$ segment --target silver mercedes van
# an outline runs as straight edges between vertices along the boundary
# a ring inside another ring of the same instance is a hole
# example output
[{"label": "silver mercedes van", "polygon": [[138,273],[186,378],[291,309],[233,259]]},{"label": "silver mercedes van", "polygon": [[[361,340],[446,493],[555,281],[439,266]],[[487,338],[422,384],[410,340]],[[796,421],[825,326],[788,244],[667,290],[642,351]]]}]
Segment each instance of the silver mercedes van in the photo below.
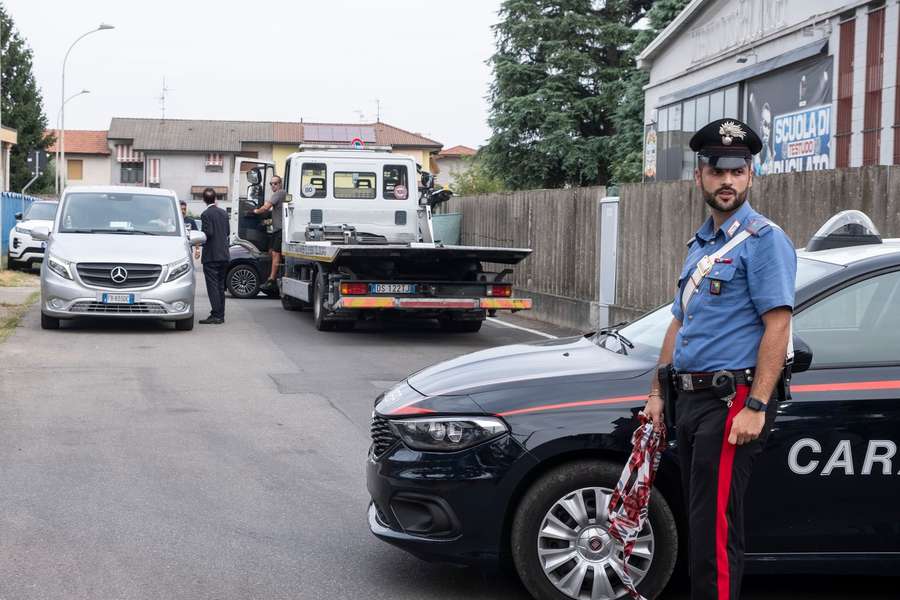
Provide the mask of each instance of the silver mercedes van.
[{"label": "silver mercedes van", "polygon": [[192,330],[194,322],[195,279],[191,245],[204,244],[206,237],[202,232],[186,231],[175,192],[157,188],[113,186],[85,186],[65,189],[52,228],[36,227],[30,231],[34,239],[48,242],[41,270],[41,324],[43,329],[58,329],[62,320],[80,317],[147,318],[174,321],[177,330]]}]

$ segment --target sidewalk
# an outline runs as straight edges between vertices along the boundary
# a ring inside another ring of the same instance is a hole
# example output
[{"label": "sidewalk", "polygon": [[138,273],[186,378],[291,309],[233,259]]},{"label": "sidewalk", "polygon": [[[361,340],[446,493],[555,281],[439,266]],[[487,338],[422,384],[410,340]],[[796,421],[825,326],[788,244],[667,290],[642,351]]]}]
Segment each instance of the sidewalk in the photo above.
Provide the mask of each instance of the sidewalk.
[{"label": "sidewalk", "polygon": [[26,273],[4,270],[0,272],[0,343],[15,329],[28,307],[39,297],[40,281],[37,275]]}]

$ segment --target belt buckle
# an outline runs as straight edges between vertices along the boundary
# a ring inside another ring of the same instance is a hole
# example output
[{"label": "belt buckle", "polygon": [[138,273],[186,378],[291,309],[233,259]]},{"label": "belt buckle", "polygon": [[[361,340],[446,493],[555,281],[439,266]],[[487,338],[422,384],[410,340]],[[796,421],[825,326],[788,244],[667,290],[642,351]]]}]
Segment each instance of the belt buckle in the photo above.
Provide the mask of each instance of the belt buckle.
[{"label": "belt buckle", "polygon": [[708,255],[704,255],[698,262],[696,266],[700,271],[702,277],[706,277],[711,271],[714,265],[713,261]]},{"label": "belt buckle", "polygon": [[693,391],[692,375],[688,374],[678,374],[681,381],[681,386],[683,391]]}]

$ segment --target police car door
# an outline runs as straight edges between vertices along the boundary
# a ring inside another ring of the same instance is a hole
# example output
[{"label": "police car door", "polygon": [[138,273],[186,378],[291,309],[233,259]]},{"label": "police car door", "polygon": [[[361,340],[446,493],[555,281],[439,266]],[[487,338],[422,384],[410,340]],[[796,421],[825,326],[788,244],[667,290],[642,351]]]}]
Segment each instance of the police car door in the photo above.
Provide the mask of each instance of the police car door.
[{"label": "police car door", "polygon": [[262,205],[271,193],[268,187],[268,182],[274,174],[274,162],[264,160],[236,157],[232,177],[231,196],[229,209],[232,240],[240,240],[251,243],[261,252],[267,251],[269,240],[265,223],[270,217],[266,215],[248,216],[248,210]]},{"label": "police car door", "polygon": [[900,270],[872,274],[828,291],[799,308],[794,318],[794,332],[813,350],[812,368],[793,377],[793,400],[782,404],[765,450],[754,469],[746,506],[747,551],[758,554],[808,553],[829,554],[833,559],[842,554],[862,553],[870,559],[900,550],[900,456],[897,452],[900,433]]}]

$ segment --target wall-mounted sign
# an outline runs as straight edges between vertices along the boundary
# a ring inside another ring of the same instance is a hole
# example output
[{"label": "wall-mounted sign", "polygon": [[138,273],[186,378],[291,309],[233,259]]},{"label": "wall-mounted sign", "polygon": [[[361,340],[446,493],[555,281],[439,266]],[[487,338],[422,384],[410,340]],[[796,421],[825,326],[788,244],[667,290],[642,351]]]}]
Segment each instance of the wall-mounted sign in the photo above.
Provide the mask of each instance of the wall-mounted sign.
[{"label": "wall-mounted sign", "polygon": [[657,133],[655,127],[651,125],[646,132],[644,148],[644,177],[648,179],[654,179],[656,175],[657,149]]},{"label": "wall-mounted sign", "polygon": [[832,168],[830,157],[832,114],[832,77],[833,59],[829,55],[793,65],[750,81],[747,86],[748,96],[747,122],[759,135],[763,143],[763,149],[754,159],[754,172],[759,175],[797,171],[819,170]]}]

